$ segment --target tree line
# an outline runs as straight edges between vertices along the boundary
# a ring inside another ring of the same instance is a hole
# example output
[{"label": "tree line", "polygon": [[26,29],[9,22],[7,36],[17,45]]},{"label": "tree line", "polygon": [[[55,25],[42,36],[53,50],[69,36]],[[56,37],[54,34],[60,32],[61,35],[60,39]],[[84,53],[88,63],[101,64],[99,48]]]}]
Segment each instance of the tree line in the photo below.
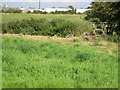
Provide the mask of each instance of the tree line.
[{"label": "tree line", "polygon": [[[64,11],[60,11],[50,12],[50,14],[75,14],[76,12],[76,11],[73,6],[69,6],[67,7],[71,9],[72,10]],[[1,9],[1,11],[0,12],[5,13],[22,13],[22,10],[18,9],[10,8],[6,9]],[[48,14],[48,12],[44,12],[39,10],[34,10],[33,12],[29,11],[25,12],[27,13],[36,14]]]},{"label": "tree line", "polygon": [[[50,12],[50,14],[75,14],[76,13],[75,10],[69,10],[67,11],[60,11]],[[48,14],[48,12],[38,11],[40,10],[35,10],[32,12],[28,11],[27,13],[40,14]]]}]

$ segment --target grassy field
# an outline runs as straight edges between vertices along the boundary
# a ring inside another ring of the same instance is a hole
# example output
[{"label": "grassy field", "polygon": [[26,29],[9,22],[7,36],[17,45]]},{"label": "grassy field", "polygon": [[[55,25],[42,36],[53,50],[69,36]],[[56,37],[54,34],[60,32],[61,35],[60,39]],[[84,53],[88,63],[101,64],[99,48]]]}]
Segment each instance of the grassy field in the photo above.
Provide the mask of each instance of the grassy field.
[{"label": "grassy field", "polygon": [[[2,77],[3,75],[2,82],[3,88],[117,88],[118,86],[118,48],[116,43],[105,41],[101,38],[99,38],[94,41],[89,41],[85,39],[84,39],[80,36],[76,38],[68,37],[70,38],[65,38],[45,36],[40,36],[20,35],[22,34],[17,35],[5,34],[7,35],[2,35]],[[79,30],[91,31],[93,29],[92,25],[89,21],[85,21],[84,19],[84,15],[83,14],[75,15],[52,15],[48,14],[44,15],[26,14],[2,14],[2,23],[7,25],[8,22],[13,22],[17,20],[28,19],[32,17],[33,18],[37,18],[39,19],[44,18],[48,20],[57,19],[62,19],[70,21],[75,22],[75,24],[79,26]]]},{"label": "grassy field", "polygon": [[3,36],[3,45],[2,49],[3,49],[2,63],[3,73],[2,71],[3,77],[3,88],[117,88],[118,86],[118,71],[117,48],[117,44],[112,43],[108,42],[98,42],[101,44],[92,43],[85,41],[82,40],[78,41],[72,40],[74,41],[69,41],[65,39],[61,40],[57,40],[57,39],[53,40],[49,37],[41,39],[37,37],[25,38],[20,36],[20,37]]},{"label": "grassy field", "polygon": [[[2,14],[2,20],[3,18],[2,22],[5,23],[18,20],[32,18],[30,17],[39,19],[43,18],[48,19],[63,19],[77,22],[81,22],[82,21],[83,23],[84,14],[82,14],[74,15],[76,14],[70,15],[56,14],[55,15],[49,14],[42,15],[41,13],[41,15],[37,14]],[[87,24],[87,21],[86,22]]]}]

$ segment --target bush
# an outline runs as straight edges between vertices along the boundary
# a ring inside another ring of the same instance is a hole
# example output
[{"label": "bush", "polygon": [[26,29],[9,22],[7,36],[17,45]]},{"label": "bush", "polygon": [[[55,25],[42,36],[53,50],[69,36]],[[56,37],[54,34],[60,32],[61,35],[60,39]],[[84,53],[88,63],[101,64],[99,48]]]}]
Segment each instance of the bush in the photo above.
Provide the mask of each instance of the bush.
[{"label": "bush", "polygon": [[37,14],[47,14],[47,12],[40,11],[38,10],[34,10],[34,12],[32,13]]},{"label": "bush", "polygon": [[10,8],[6,10],[2,10],[3,13],[22,13],[22,11],[23,10],[17,9]]},{"label": "bush", "polygon": [[74,23],[70,21],[67,21],[59,19],[54,19],[50,21],[45,19],[36,19],[30,18],[32,19],[27,19],[19,21],[12,22],[3,24],[2,27],[2,33],[11,33],[20,34],[18,33],[33,35],[43,35],[52,36],[57,35],[55,36],[65,37],[69,35],[78,36],[80,32],[78,29],[78,26]]},{"label": "bush", "polygon": [[75,14],[76,13],[75,10],[69,10],[67,11],[61,11],[49,12],[52,14]]}]

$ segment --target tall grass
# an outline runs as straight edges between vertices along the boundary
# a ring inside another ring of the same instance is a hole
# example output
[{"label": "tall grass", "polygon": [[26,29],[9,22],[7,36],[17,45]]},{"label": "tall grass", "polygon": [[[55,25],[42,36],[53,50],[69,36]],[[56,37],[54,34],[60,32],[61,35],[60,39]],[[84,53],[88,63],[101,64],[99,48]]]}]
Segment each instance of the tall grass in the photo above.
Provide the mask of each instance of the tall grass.
[{"label": "tall grass", "polygon": [[92,48],[86,47],[81,44],[68,43],[64,44],[62,42],[48,41],[43,41],[26,39],[14,37],[3,37],[3,47],[2,45],[3,52],[2,57],[3,57],[2,61],[3,67],[3,88],[117,88],[118,86],[118,67],[117,56],[111,55],[104,53],[105,54],[96,52],[99,50]]}]

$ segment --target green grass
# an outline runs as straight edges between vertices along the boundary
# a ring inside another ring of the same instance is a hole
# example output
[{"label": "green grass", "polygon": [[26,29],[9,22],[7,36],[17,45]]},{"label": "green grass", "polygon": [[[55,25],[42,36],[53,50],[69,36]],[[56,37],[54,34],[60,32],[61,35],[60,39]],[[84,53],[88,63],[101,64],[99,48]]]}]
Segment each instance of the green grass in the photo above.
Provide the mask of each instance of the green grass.
[{"label": "green grass", "polygon": [[[39,19],[43,18],[51,20],[52,19],[63,19],[67,20],[74,21],[78,22],[83,21],[84,15],[85,14],[79,14],[81,15],[77,14],[79,15],[72,14],[74,15],[67,14],[69,15],[65,14],[67,15],[59,14],[54,15],[50,14],[41,15],[43,14],[40,15],[34,14],[2,14],[2,20],[3,18],[2,22],[5,23],[14,21],[18,20],[32,18],[30,17]],[[87,21],[86,22],[87,24]]]},{"label": "green grass", "polygon": [[2,47],[3,51],[2,62],[2,66],[3,73],[2,71],[3,77],[3,88],[117,88],[118,86],[118,64],[117,55],[108,55],[110,54],[104,52],[102,53],[98,53],[98,51],[102,51],[101,49],[97,49],[90,47],[85,46],[80,43],[78,44],[73,43],[75,42],[69,42],[64,40],[60,41],[44,40],[33,40],[17,37],[5,37],[4,35],[3,39],[3,43]]}]

